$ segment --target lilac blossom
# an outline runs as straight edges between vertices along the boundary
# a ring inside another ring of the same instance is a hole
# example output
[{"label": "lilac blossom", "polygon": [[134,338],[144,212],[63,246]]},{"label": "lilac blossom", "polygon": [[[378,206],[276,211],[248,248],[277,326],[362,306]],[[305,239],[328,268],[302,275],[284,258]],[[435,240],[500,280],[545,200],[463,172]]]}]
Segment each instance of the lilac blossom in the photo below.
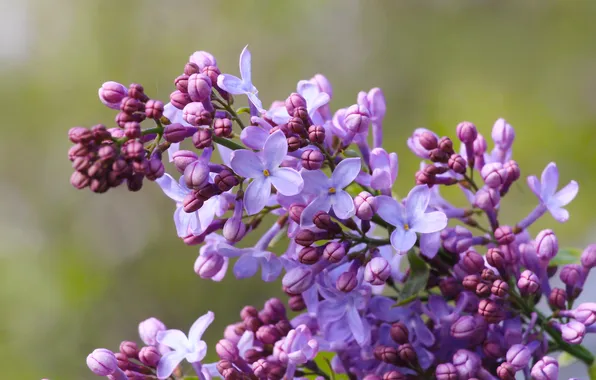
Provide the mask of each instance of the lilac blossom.
[{"label": "lilac blossom", "polygon": [[[297,93],[301,95],[306,101],[308,114],[315,124],[322,124],[323,122],[322,117],[316,112],[322,107],[326,105],[330,100],[330,96],[326,93],[321,91],[318,85],[309,81],[303,80],[298,82],[297,89]],[[289,115],[285,106],[281,106],[271,110],[270,115],[273,121],[278,124],[286,123],[292,115]]]},{"label": "lilac blossom", "polygon": [[240,69],[241,79],[235,76],[228,74],[220,74],[217,80],[218,86],[229,93],[235,95],[239,95],[243,94],[247,96],[251,104],[260,112],[264,111],[261,100],[258,97],[258,89],[252,84],[251,69],[251,55],[247,44],[244,48],[240,56],[239,67]]},{"label": "lilac blossom", "polygon": [[191,364],[199,363],[205,357],[207,350],[207,344],[201,339],[203,334],[208,327],[214,320],[214,314],[210,311],[194,322],[189,331],[188,338],[181,330],[168,330],[157,333],[158,342],[171,348],[171,351],[162,356],[157,367],[157,375],[159,379],[167,379],[182,360],[186,359]]},{"label": "lilac blossom", "polygon": [[313,218],[316,213],[320,211],[328,212],[331,208],[336,216],[341,219],[347,219],[351,217],[355,214],[355,210],[353,201],[349,193],[343,190],[346,187],[356,178],[361,169],[360,158],[349,158],[341,161],[337,166],[329,179],[321,170],[308,171],[304,169],[301,173],[305,182],[304,192],[313,195],[314,199],[311,202],[304,210],[301,217],[301,225],[305,227],[313,225]]},{"label": "lilac blossom", "polygon": [[392,246],[398,251],[405,252],[413,247],[417,239],[416,233],[427,234],[434,233],[440,231],[447,226],[447,218],[445,214],[438,211],[426,212],[430,199],[430,189],[425,185],[420,185],[414,187],[409,193],[404,205],[389,196],[380,196],[377,198],[378,206],[378,214],[388,223],[396,227],[390,238]]},{"label": "lilac blossom", "polygon": [[249,150],[238,150],[234,151],[230,164],[232,168],[237,174],[247,178],[251,178],[254,180],[248,186],[244,195],[244,203],[246,210],[249,215],[255,214],[263,209],[269,199],[271,192],[271,184],[275,187],[280,194],[289,196],[298,194],[302,190],[303,182],[301,175],[295,170],[290,168],[280,168],[279,166],[287,154],[288,147],[285,137],[281,131],[277,131],[271,134],[265,143],[262,151],[258,154]]},{"label": "lilac blossom", "polygon": [[576,181],[570,181],[565,187],[558,191],[557,190],[559,182],[559,172],[556,164],[551,162],[547,165],[542,174],[541,181],[535,176],[529,176],[527,179],[528,185],[540,201],[542,206],[545,207],[558,222],[566,222],[569,218],[569,212],[563,208],[574,199],[578,192],[578,185]]},{"label": "lilac blossom", "polygon": [[298,365],[304,364],[313,359],[317,354],[319,345],[317,340],[313,336],[309,328],[305,325],[300,325],[289,332],[286,337],[276,343],[277,355],[282,363],[287,363],[286,377],[289,379],[293,378]]}]

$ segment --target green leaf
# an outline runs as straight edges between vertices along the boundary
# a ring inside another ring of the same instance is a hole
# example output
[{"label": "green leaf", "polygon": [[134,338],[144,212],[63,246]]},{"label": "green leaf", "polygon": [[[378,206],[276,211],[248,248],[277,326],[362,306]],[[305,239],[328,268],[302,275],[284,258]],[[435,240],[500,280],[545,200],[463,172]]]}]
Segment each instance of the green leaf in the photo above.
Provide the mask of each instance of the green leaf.
[{"label": "green leaf", "polygon": [[330,379],[335,380],[349,380],[348,376],[344,374],[335,374],[332,369],[330,364],[332,359],[335,355],[335,352],[326,352],[322,351],[317,354],[314,360],[317,365],[321,371],[328,375]]},{"label": "green leaf", "polygon": [[576,248],[561,248],[558,252],[556,256],[550,261],[550,265],[555,265],[574,264],[579,262],[583,250]]},{"label": "green leaf", "polygon": [[410,273],[399,295],[395,306],[400,306],[408,303],[417,298],[418,294],[426,288],[430,272],[428,265],[418,256],[414,250],[410,250],[407,255],[410,266]]},{"label": "green leaf", "polygon": [[578,358],[566,352],[563,352],[558,356],[557,361],[559,362],[559,366],[561,367],[565,367],[570,365],[578,361]]},{"label": "green leaf", "polygon": [[591,365],[588,370],[589,374],[591,380],[596,380],[596,365]]}]

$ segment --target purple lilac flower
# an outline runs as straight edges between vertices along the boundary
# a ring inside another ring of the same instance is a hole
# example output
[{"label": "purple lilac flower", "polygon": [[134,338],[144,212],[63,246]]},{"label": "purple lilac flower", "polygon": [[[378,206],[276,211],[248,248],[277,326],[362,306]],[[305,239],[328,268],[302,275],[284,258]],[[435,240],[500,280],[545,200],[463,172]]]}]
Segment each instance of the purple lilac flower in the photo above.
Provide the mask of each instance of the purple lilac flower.
[{"label": "purple lilac flower", "polygon": [[309,328],[305,325],[300,325],[288,333],[286,337],[276,343],[277,355],[282,363],[287,363],[287,367],[285,376],[289,379],[293,378],[297,366],[304,364],[315,357],[318,351],[319,345],[317,340],[313,336]]},{"label": "purple lilac flower", "polygon": [[355,214],[355,210],[353,201],[350,195],[343,189],[349,185],[356,177],[360,171],[361,167],[360,158],[349,158],[341,161],[337,166],[329,179],[321,170],[308,171],[304,169],[301,173],[305,182],[304,192],[312,195],[314,198],[308,206],[303,210],[301,217],[301,227],[313,226],[313,218],[317,212],[322,211],[328,212],[331,208],[336,216],[341,219],[347,219],[351,217]]},{"label": "purple lilac flower", "polygon": [[425,185],[420,185],[414,187],[409,193],[404,205],[389,196],[379,196],[377,199],[379,216],[388,223],[396,227],[390,238],[392,246],[398,251],[405,252],[413,247],[417,239],[416,233],[429,234],[440,231],[447,226],[447,218],[445,214],[441,212],[435,211],[427,213],[426,211],[430,200],[430,189]]},{"label": "purple lilac flower", "polygon": [[157,341],[162,344],[169,347],[173,350],[167,353],[161,358],[157,367],[157,375],[159,379],[165,379],[169,377],[181,361],[185,359],[190,363],[198,363],[205,357],[207,350],[207,344],[201,339],[203,334],[207,328],[214,320],[214,315],[211,311],[197,319],[191,327],[189,331],[188,338],[181,330],[168,330],[157,333]]},{"label": "purple lilac flower", "polygon": [[243,94],[247,96],[249,100],[256,108],[260,112],[264,111],[261,100],[258,97],[258,89],[252,84],[251,71],[251,53],[246,45],[240,56],[239,68],[240,66],[241,79],[235,76],[228,74],[220,74],[217,80],[218,86],[229,93],[235,95],[239,95]]},{"label": "purple lilac flower", "polygon": [[238,150],[234,151],[230,163],[231,167],[237,174],[246,178],[252,178],[253,180],[247,188],[244,197],[244,203],[246,210],[249,215],[255,214],[263,209],[269,199],[271,192],[271,184],[275,187],[279,193],[287,196],[296,195],[302,190],[303,184],[303,180],[300,174],[296,170],[289,168],[279,167],[287,153],[288,148],[285,136],[281,131],[275,131],[265,142],[263,150],[258,154],[249,150]]},{"label": "purple lilac flower", "polygon": [[577,182],[572,180],[561,190],[557,191],[559,180],[559,173],[556,164],[551,162],[547,165],[542,174],[541,181],[535,176],[529,176],[527,179],[528,185],[540,201],[542,206],[545,207],[558,222],[566,222],[569,218],[569,212],[563,208],[573,200],[577,194],[578,190],[578,186]]},{"label": "purple lilac flower", "polygon": [[[319,125],[323,123],[322,117],[316,112],[322,107],[326,105],[330,100],[329,95],[319,89],[318,85],[309,81],[303,80],[298,82],[297,89],[297,93],[301,95],[306,101],[308,113],[314,123]],[[286,123],[292,115],[289,115],[285,106],[281,106],[270,110],[270,116],[273,121],[278,124]]]}]

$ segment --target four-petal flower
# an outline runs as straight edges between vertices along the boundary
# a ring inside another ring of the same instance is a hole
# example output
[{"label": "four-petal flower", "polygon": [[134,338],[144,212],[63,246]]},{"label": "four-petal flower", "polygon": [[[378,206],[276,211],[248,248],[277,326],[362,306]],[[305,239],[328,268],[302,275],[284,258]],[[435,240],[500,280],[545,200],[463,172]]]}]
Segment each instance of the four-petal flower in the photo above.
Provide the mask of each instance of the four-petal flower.
[{"label": "four-petal flower", "polygon": [[228,74],[221,74],[218,76],[217,83],[220,88],[234,95],[246,94],[249,100],[260,113],[264,111],[261,100],[258,97],[258,89],[252,84],[251,71],[251,53],[246,45],[240,56],[239,66],[240,68],[241,79],[235,76]]},{"label": "four-petal flower", "polygon": [[572,180],[563,188],[557,192],[559,177],[558,169],[555,163],[551,161],[542,172],[541,181],[535,176],[529,176],[526,181],[533,192],[534,192],[541,202],[548,210],[555,219],[560,222],[566,222],[569,218],[569,212],[563,208],[573,200],[577,194],[578,190],[578,186],[577,182]]}]

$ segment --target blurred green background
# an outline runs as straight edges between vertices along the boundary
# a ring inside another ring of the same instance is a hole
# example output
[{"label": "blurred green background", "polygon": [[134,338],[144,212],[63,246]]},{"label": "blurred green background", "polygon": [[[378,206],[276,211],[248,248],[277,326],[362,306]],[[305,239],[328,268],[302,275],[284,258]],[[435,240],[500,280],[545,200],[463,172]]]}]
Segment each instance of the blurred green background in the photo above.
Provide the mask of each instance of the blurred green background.
[{"label": "blurred green background", "polygon": [[[206,336],[212,343],[220,337],[226,324],[236,321],[241,304],[261,305],[266,298],[279,292],[279,285],[263,285],[259,279],[216,283],[199,279],[191,269],[199,250],[177,240],[172,221],[173,203],[151,182],[139,193],[131,194],[122,188],[100,196],[70,187],[67,130],[76,125],[90,126],[102,122],[112,126],[115,113],[105,108],[97,99],[97,90],[104,80],[143,84],[150,97],[167,100],[175,79],[194,50],[207,50],[216,56],[222,71],[237,74],[238,54],[249,43],[253,56],[253,79],[265,104],[288,95],[299,81],[320,71],[334,83],[333,109],[355,104],[357,92],[378,86],[384,89],[388,105],[385,127],[387,148],[399,152],[400,173],[396,189],[404,195],[412,185],[418,161],[407,149],[404,141],[414,128],[424,126],[452,136],[458,121],[472,120],[486,137],[497,117],[505,117],[517,130],[514,152],[524,175],[539,174],[549,161],[557,161],[564,182],[574,178],[581,184],[578,198],[568,207],[573,218],[562,226],[546,216],[531,232],[550,225],[556,231],[563,246],[582,246],[594,240],[594,217],[596,118],[596,3],[589,1],[466,1],[230,1],[0,0],[0,89],[2,116],[0,203],[0,378],[67,379],[95,378],[85,366],[85,356],[96,347],[116,349],[122,339],[138,340],[137,323],[152,315],[185,332],[196,317],[211,309],[218,317]],[[521,180],[503,205],[503,220],[514,224],[534,207],[536,200]],[[561,374],[585,376],[581,366]]]}]

